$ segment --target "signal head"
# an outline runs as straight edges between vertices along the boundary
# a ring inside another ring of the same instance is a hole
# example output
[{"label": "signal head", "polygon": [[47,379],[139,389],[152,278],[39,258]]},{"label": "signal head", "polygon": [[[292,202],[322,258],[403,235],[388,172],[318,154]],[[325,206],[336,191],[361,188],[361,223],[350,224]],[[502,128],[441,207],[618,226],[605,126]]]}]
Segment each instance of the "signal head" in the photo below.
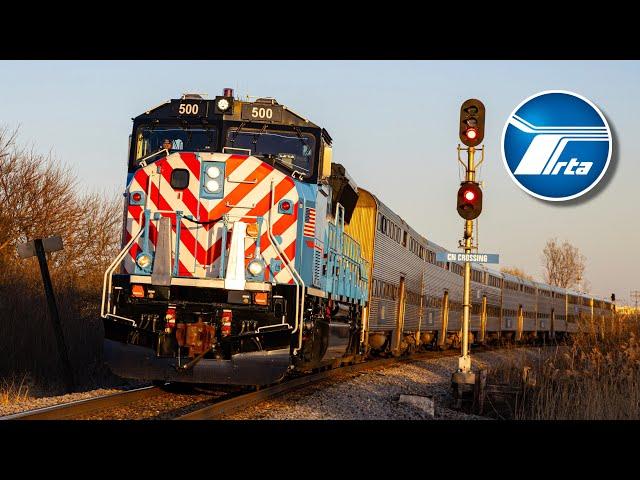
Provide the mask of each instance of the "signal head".
[{"label": "signal head", "polygon": [[482,192],[478,184],[475,182],[467,181],[469,182],[462,182],[457,194],[457,210],[460,216],[466,220],[472,220],[478,217],[482,210]]},{"label": "signal head", "polygon": [[460,111],[460,120],[459,139],[467,146],[474,147],[480,144],[484,137],[485,108],[482,102],[476,99],[468,99],[462,105]]}]

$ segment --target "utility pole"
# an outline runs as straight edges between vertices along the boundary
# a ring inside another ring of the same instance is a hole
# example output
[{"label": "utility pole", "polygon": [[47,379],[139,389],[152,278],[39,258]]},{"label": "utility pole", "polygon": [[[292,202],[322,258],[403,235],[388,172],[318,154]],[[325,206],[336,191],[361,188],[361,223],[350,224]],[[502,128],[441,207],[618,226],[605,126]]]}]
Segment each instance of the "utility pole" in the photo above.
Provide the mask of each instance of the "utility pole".
[{"label": "utility pole", "polygon": [[[469,148],[463,149],[458,144],[458,160],[465,168],[465,181],[461,183],[457,198],[457,209],[460,216],[465,220],[463,238],[460,242],[460,247],[464,249],[466,259],[464,263],[463,317],[462,332],[462,349],[457,371],[452,374],[452,383],[458,406],[461,406],[463,391],[467,390],[475,384],[475,375],[471,370],[471,359],[469,353],[469,329],[471,302],[470,298],[471,266],[468,256],[474,247],[473,242],[473,220],[479,216],[482,210],[482,191],[476,180],[475,169],[484,159],[484,147],[479,149],[482,153],[482,159],[476,164],[475,159],[476,147],[482,142],[484,135],[484,127],[485,107],[479,100],[469,99],[462,104],[460,112],[459,138]],[[460,150],[467,150],[467,160],[465,164],[460,158]]]}]

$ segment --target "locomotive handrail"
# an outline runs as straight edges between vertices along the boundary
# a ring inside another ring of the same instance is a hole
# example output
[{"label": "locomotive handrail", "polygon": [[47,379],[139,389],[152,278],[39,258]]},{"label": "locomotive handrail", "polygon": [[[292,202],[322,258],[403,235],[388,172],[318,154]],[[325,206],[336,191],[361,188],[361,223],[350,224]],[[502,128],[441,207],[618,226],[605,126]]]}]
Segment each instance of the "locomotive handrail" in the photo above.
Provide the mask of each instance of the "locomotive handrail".
[{"label": "locomotive handrail", "polygon": [[[294,356],[302,346],[302,330],[301,326],[300,315],[304,315],[304,297],[305,285],[303,280],[300,276],[295,268],[290,266],[291,261],[288,257],[285,252],[281,250],[279,245],[274,236],[272,230],[273,225],[272,218],[272,212],[275,205],[274,202],[274,181],[272,178],[270,186],[270,204],[268,225],[267,232],[272,243],[280,256],[284,261],[285,266],[291,275],[296,285],[296,301],[298,304],[296,305],[295,324],[292,334],[298,332],[299,336],[298,343],[298,347],[294,351]],[[300,288],[302,288],[302,292],[300,292]]]},{"label": "locomotive handrail", "polygon": [[[140,236],[145,228],[141,227],[138,232],[131,239],[116,257],[114,261],[109,266],[105,272],[103,283],[103,287],[101,309],[101,317],[106,318],[109,313],[111,300],[112,274],[115,269],[124,258],[133,244]],[[107,297],[107,282],[108,284],[108,289],[109,293]],[[105,306],[105,301],[106,303],[106,309]]]}]

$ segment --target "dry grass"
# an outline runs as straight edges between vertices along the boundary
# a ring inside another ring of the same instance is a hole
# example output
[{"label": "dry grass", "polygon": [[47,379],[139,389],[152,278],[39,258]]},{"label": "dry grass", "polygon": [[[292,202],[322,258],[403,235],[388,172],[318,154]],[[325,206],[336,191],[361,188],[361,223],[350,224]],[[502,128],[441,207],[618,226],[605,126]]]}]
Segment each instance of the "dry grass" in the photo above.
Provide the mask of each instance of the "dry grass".
[{"label": "dry grass", "polygon": [[21,402],[29,399],[31,379],[27,373],[22,375],[13,375],[8,378],[0,379],[0,405],[7,405]]},{"label": "dry grass", "polygon": [[[618,316],[614,324],[616,328],[612,331],[606,332],[604,338],[594,333],[593,329],[586,327],[584,331],[576,335],[568,346],[557,348],[551,355],[538,357],[534,360],[513,356],[509,362],[489,373],[489,382],[508,384],[518,389],[520,393],[508,403],[509,410],[507,418],[532,420],[607,420],[640,419],[640,328],[636,319]],[[529,367],[529,382],[523,379],[523,367]]]}]

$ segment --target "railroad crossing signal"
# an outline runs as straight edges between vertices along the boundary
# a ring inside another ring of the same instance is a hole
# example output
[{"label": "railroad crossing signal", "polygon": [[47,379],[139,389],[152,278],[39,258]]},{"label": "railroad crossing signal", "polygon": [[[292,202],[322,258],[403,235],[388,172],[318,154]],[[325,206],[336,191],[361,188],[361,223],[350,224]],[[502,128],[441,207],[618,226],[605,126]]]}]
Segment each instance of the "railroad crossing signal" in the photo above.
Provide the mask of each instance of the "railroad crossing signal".
[{"label": "railroad crossing signal", "polygon": [[460,111],[460,123],[459,136],[462,143],[469,147],[475,147],[481,143],[484,137],[485,108],[482,102],[476,99],[468,99],[462,105]]},{"label": "railroad crossing signal", "polygon": [[482,191],[480,188],[478,183],[471,181],[466,181],[461,183],[457,196],[457,211],[462,218],[466,220],[474,220],[479,216],[482,210]]}]

